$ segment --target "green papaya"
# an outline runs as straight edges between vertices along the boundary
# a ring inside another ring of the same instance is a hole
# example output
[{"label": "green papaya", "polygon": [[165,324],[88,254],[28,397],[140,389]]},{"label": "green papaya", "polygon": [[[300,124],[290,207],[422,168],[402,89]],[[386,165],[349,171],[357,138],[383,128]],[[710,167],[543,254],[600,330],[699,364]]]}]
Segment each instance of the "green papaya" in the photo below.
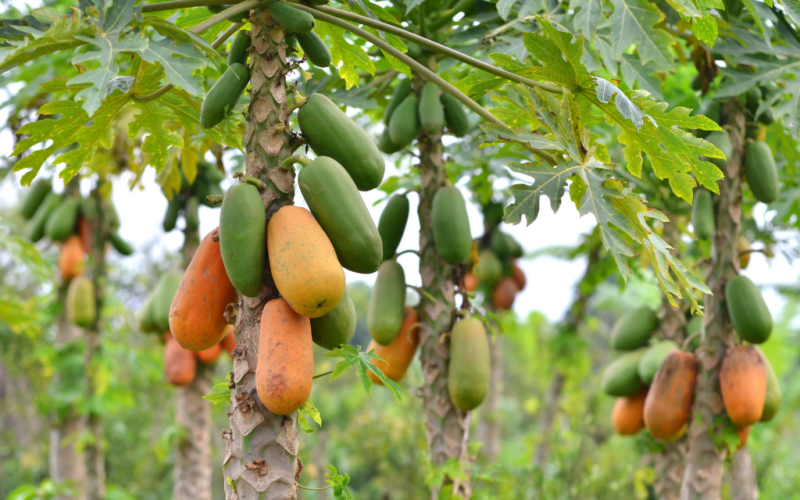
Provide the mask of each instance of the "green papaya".
[{"label": "green papaya", "polygon": [[511,255],[512,250],[511,246],[512,244],[508,235],[498,229],[494,231],[490,239],[489,247],[500,260],[508,259]]},{"label": "green papaya", "polygon": [[708,191],[704,189],[699,189],[695,192],[692,210],[692,224],[694,228],[694,233],[698,239],[707,240],[713,237],[715,230],[715,220],[712,194]]},{"label": "green papaya", "polygon": [[448,381],[448,390],[451,400],[456,407],[464,411],[470,411],[481,405],[488,391],[490,364],[489,348],[486,331],[480,319],[470,317],[459,321],[454,326],[450,336],[450,358],[447,375]]},{"label": "green papaya", "polygon": [[626,353],[609,364],[606,368],[603,375],[603,391],[610,396],[619,397],[627,397],[635,395],[642,391],[646,386],[639,376],[638,367],[644,353],[643,349]]},{"label": "green papaya", "polygon": [[[295,51],[297,51],[297,47],[298,45],[296,36],[292,35],[285,37],[285,42],[287,46],[287,49],[291,49]],[[289,51],[287,51],[288,55]]]},{"label": "green papaya", "polygon": [[506,236],[510,250],[509,257],[515,259],[522,258],[524,255],[524,250],[521,244],[512,236],[510,234],[506,234]]},{"label": "green papaya", "polygon": [[391,98],[384,111],[383,121],[385,125],[389,125],[391,117],[397,108],[408,96],[412,88],[412,80],[408,78],[405,78],[398,83]]},{"label": "green papaya", "polygon": [[132,246],[126,241],[116,232],[109,232],[109,239],[112,245],[117,252],[124,256],[128,256],[132,254],[134,250]]},{"label": "green papaya", "polygon": [[330,66],[332,59],[331,52],[320,37],[312,31],[306,34],[297,34],[296,37],[305,54],[306,58],[316,66],[322,68]]},{"label": "green papaya", "polygon": [[326,156],[335,160],[346,169],[360,191],[366,191],[378,187],[383,179],[385,168],[383,156],[369,135],[325,96],[315,93],[310,96],[299,112],[298,121],[302,132],[308,141],[309,145],[318,156]]},{"label": "green papaya", "polygon": [[74,232],[78,218],[80,199],[75,197],[68,197],[63,199],[55,209],[47,220],[45,227],[45,233],[50,240],[54,242],[65,242]]},{"label": "green papaya", "polygon": [[158,331],[160,330],[155,320],[153,295],[151,294],[148,298],[139,314],[139,330],[144,333],[166,333]]},{"label": "green papaya", "polygon": [[408,221],[410,208],[408,197],[401,195],[393,195],[387,203],[379,219],[378,227],[383,247],[383,260],[387,260],[393,257],[396,252],[404,233]]},{"label": "green papaya", "polygon": [[488,232],[498,227],[502,222],[504,214],[504,209],[502,203],[490,202],[483,206],[482,209],[484,220],[484,225],[486,232]]},{"label": "green papaya", "polygon": [[74,279],[70,282],[66,300],[66,307],[68,319],[74,324],[82,328],[88,328],[94,323],[96,316],[95,288],[93,282],[86,278],[81,276]]},{"label": "green papaya", "polygon": [[767,374],[767,385],[766,396],[764,406],[762,413],[761,422],[768,422],[772,420],[779,410],[782,403],[782,395],[778,378],[769,360],[763,352],[757,346],[756,349],[764,362]]},{"label": "green papaya", "polygon": [[440,91],[439,87],[433,82],[426,82],[423,86],[420,95],[418,113],[421,127],[426,134],[431,135],[436,135],[440,133],[444,127],[445,121],[444,109],[441,101],[439,97]]},{"label": "green papaya", "polygon": [[172,200],[168,201],[167,209],[163,219],[162,225],[164,232],[171,232],[175,228],[181,205],[180,199],[179,199],[177,194],[175,194]]},{"label": "green papaya", "polygon": [[744,276],[736,276],[728,281],[725,288],[725,298],[728,312],[734,328],[743,340],[755,344],[760,344],[766,341],[772,333],[773,321],[771,314],[759,290],[751,280]]},{"label": "green papaya", "polygon": [[651,385],[657,372],[670,352],[681,349],[676,342],[670,340],[666,340],[655,344],[647,349],[639,362],[638,369],[638,373],[641,380],[647,385]]},{"label": "green papaya", "polygon": [[418,99],[414,94],[411,94],[398,106],[392,114],[389,125],[389,131],[392,142],[393,142],[402,149],[411,144],[417,136],[419,132]]},{"label": "green papaya", "polygon": [[200,203],[211,208],[216,208],[221,205],[212,205],[208,202],[207,195],[224,195],[224,192],[218,183],[211,182],[200,177],[195,183],[195,193]]},{"label": "green papaya", "polygon": [[21,213],[26,220],[32,219],[45,199],[52,191],[52,185],[50,179],[38,179],[32,183],[23,203],[22,202]]},{"label": "green papaya", "polygon": [[[247,22],[248,12],[240,12],[242,13],[235,14],[228,17],[227,20],[232,23],[236,23]],[[233,6],[232,4],[230,5],[218,5],[208,6],[207,10],[213,14],[218,14],[229,8]]]},{"label": "green papaya", "polygon": [[698,74],[692,81],[690,88],[695,91],[700,91],[702,88],[702,76]]},{"label": "green papaya", "polygon": [[725,167],[727,160],[733,155],[733,147],[727,132],[721,131],[714,131],[708,135],[705,139],[722,151],[726,158],[727,159],[711,158],[707,159],[721,169]]},{"label": "green papaya", "polygon": [[758,117],[758,122],[765,125],[770,125],[775,122],[774,113],[772,107],[767,107]]},{"label": "green papaya", "polygon": [[640,307],[622,316],[616,323],[612,331],[612,344],[615,349],[621,351],[633,351],[647,345],[653,333],[658,326],[658,319],[654,311],[647,307]]},{"label": "green papaya", "polygon": [[309,0],[311,4],[319,6],[325,5],[330,1],[328,0]]},{"label": "green papaya", "polygon": [[348,293],[346,291],[344,296],[335,309],[327,314],[320,317],[310,319],[312,339],[314,343],[326,349],[331,350],[343,344],[347,344],[354,335],[356,327],[356,312],[354,304]]},{"label": "green papaya", "polygon": [[241,64],[234,62],[223,74],[207,93],[202,103],[200,113],[200,124],[202,128],[207,129],[211,128],[222,122],[228,112],[232,111],[248,84],[250,75],[248,68]]},{"label": "green papaya", "polygon": [[184,217],[187,231],[196,231],[199,227],[199,200],[197,196],[189,196],[186,201],[184,208]]},{"label": "green papaya", "polygon": [[413,42],[406,42],[407,50],[407,55],[411,58],[416,60],[423,56],[423,50],[421,46]]},{"label": "green papaya", "polygon": [[760,104],[762,97],[761,91],[758,87],[754,86],[749,89],[746,94],[746,106],[749,111],[754,114],[757,110]]},{"label": "green papaya", "polygon": [[686,327],[686,335],[689,336],[698,333],[702,330],[703,321],[703,317],[699,316],[692,316],[692,318],[687,322]]},{"label": "green papaya", "polygon": [[201,177],[207,181],[208,183],[217,184],[223,181],[226,175],[219,169],[215,163],[211,163],[201,159],[198,163],[198,171]]},{"label": "green papaya", "polygon": [[380,234],[355,184],[344,168],[336,161],[328,157],[320,156],[302,169],[298,177],[298,185],[312,213],[329,238],[343,267],[355,272],[367,274],[375,272],[379,267],[383,259],[383,247]]},{"label": "green papaya", "polygon": [[33,244],[41,240],[45,233],[45,227],[48,220],[53,212],[60,204],[62,200],[62,196],[51,192],[46,197],[36,212],[33,218],[29,222],[26,227],[26,236]]},{"label": "green papaya", "polygon": [[492,251],[487,249],[480,252],[479,257],[479,262],[474,271],[479,283],[493,286],[502,279],[503,273],[502,264],[498,258]]},{"label": "green papaya", "polygon": [[264,271],[264,259],[266,235],[266,217],[262,199],[258,189],[250,184],[242,183],[230,187],[224,196],[220,215],[219,238],[220,250],[225,269],[232,284],[243,295],[249,297],[257,297],[261,291]]},{"label": "green papaya", "polygon": [[380,265],[377,278],[371,294],[368,312],[368,329],[372,338],[380,345],[388,345],[394,340],[402,325],[404,314],[406,290],[405,276],[402,266],[393,260],[387,260]]},{"label": "green papaya", "polygon": [[465,201],[459,189],[452,186],[446,186],[437,190],[433,200],[431,215],[434,240],[437,251],[444,261],[454,265],[463,263],[469,259],[472,246],[472,241],[468,216]]},{"label": "green papaya", "polygon": [[469,120],[461,102],[449,93],[443,92],[441,96],[441,101],[444,107],[445,122],[449,133],[457,137],[462,137],[468,133],[470,129]]},{"label": "green papaya", "polygon": [[301,34],[309,33],[315,25],[313,16],[307,12],[296,8],[284,2],[274,2],[270,8],[270,14],[274,20],[284,27],[288,33]]},{"label": "green papaya", "polygon": [[106,208],[105,215],[108,222],[108,226],[111,231],[118,231],[120,224],[118,213],[113,203],[109,201]]},{"label": "green papaya", "polygon": [[173,300],[180,286],[182,275],[175,273],[165,273],[157,284],[154,292],[153,299],[154,303],[153,308],[153,316],[158,330],[162,333],[169,331],[169,311]]},{"label": "green papaya", "polygon": [[248,57],[248,50],[251,45],[251,37],[246,31],[240,30],[237,33],[231,45],[227,58],[227,62],[229,66],[238,63],[246,66]]},{"label": "green papaya", "polygon": [[403,148],[397,145],[392,141],[390,136],[389,127],[385,127],[383,133],[382,133],[378,143],[378,149],[382,152],[386,154],[392,154],[399,151]]},{"label": "green papaya", "polygon": [[762,141],[757,141],[747,145],[745,163],[748,184],[755,198],[764,203],[771,203],[776,199],[779,191],[778,173],[772,152],[768,145]]}]

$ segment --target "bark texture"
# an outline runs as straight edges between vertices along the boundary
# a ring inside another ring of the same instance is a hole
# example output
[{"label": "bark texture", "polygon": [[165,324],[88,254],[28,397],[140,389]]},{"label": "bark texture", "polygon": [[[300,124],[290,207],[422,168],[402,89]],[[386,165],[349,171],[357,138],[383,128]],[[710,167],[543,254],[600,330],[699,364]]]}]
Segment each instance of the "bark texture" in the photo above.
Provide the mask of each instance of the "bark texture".
[{"label": "bark texture", "polygon": [[733,455],[730,468],[731,488],[731,500],[759,500],[759,491],[757,486],[755,469],[747,446],[745,445]]},{"label": "bark texture", "polygon": [[501,407],[503,387],[503,337],[502,333],[493,338],[489,334],[490,364],[490,376],[487,396],[481,407],[481,419],[478,429],[478,440],[482,443],[481,452],[485,461],[489,463],[495,462],[501,453]]},{"label": "bark texture", "polygon": [[719,385],[719,372],[726,349],[735,344],[735,334],[724,301],[724,292],[726,281],[739,273],[739,263],[737,246],[740,230],[742,194],[741,171],[744,148],[745,118],[736,101],[730,100],[725,103],[723,117],[733,145],[733,153],[723,171],[725,178],[719,182],[720,194],[715,204],[716,229],[713,240],[710,267],[706,281],[713,294],[705,297],[704,334],[696,354],[699,366],[692,421],[689,431],[690,447],[680,496],[680,500],[719,500],[723,473],[723,462],[727,453],[715,447],[712,437],[719,430],[715,424],[715,417],[725,415]]},{"label": "bark texture", "polygon": [[[227,445],[224,463],[226,500],[290,500],[298,497],[296,481],[303,467],[297,458],[299,446],[296,412],[288,416],[274,415],[262,404],[256,392],[255,377],[258,353],[260,319],[264,303],[279,296],[267,264],[260,297],[243,299],[234,307],[237,344],[234,361],[231,398],[228,410],[231,428],[221,431]],[[279,166],[280,161],[291,155],[294,149],[288,123],[288,95],[285,77],[287,69],[285,35],[283,28],[275,23],[268,12],[250,11],[252,47],[250,54],[251,98],[245,135],[246,157],[246,174],[262,180],[268,185],[261,193],[268,221],[280,207],[292,204],[294,189],[294,173]]]}]

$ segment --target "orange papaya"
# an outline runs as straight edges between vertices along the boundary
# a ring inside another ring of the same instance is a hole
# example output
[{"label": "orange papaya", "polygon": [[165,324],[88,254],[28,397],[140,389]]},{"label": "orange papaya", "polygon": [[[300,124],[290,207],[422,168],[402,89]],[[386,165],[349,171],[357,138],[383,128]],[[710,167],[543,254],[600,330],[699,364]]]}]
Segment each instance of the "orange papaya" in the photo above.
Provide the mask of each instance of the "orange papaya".
[{"label": "orange papaya", "polygon": [[612,415],[612,423],[616,433],[622,436],[631,436],[636,434],[645,427],[644,420],[644,408],[646,396],[648,391],[646,389],[636,395],[628,397],[621,397],[616,400]]},{"label": "orange papaya", "polygon": [[210,364],[216,361],[216,360],[220,355],[222,351],[221,343],[213,346],[207,349],[200,351],[194,352],[194,354],[200,362],[206,364]]},{"label": "orange papaya", "polygon": [[59,260],[59,268],[61,276],[64,281],[68,281],[74,278],[80,274],[82,270],[84,261],[84,253],[83,246],[80,236],[74,235],[66,241],[61,249]]},{"label": "orange papaya", "polygon": [[512,279],[516,282],[517,286],[520,291],[524,290],[527,282],[526,277],[524,273],[520,267],[516,264],[516,260],[512,264]]},{"label": "orange papaya", "polygon": [[645,399],[644,416],[645,425],[656,440],[672,441],[683,435],[688,425],[697,376],[697,362],[693,353],[673,351],[666,358],[656,374],[654,381]]},{"label": "orange papaya", "polygon": [[236,347],[236,339],[233,325],[229,325],[228,332],[226,336],[222,340],[220,344],[225,352],[229,354],[232,359],[233,355],[231,354]]},{"label": "orange papaya", "polygon": [[473,291],[477,289],[478,285],[478,279],[474,274],[470,272],[464,276],[464,288],[468,291]]},{"label": "orange papaya", "polygon": [[502,309],[506,310],[510,309],[513,305],[516,295],[519,291],[516,281],[512,278],[503,278],[496,286],[492,294],[492,304],[498,309]]},{"label": "orange papaya", "polygon": [[170,384],[177,386],[187,385],[193,381],[196,375],[197,361],[194,355],[191,351],[185,349],[167,332],[166,339],[164,362],[165,372],[167,380]]},{"label": "orange papaya", "polygon": [[722,362],[719,379],[722,397],[725,408],[733,424],[740,428],[749,426],[756,423],[761,419],[766,398],[767,384],[767,371],[763,359],[753,346],[734,346],[727,350]]},{"label": "orange papaya", "polygon": [[[387,378],[399,383],[404,377],[408,368],[413,360],[419,343],[418,325],[419,317],[415,309],[406,306],[402,325],[399,333],[389,345],[383,346],[372,340],[367,348],[367,352],[375,349],[375,353],[386,361],[377,361],[373,363],[382,371]],[[379,378],[371,372],[368,372],[368,376],[373,383],[383,385]]]}]

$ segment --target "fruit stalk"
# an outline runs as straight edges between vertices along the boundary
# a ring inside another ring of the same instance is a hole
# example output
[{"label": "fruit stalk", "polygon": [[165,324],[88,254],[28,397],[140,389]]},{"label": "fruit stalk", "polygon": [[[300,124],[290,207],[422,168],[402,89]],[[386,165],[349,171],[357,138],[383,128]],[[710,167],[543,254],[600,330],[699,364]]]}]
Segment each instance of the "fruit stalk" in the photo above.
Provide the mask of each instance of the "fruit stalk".
[{"label": "fruit stalk", "polygon": [[[278,294],[267,263],[261,293],[255,298],[242,297],[235,310],[237,347],[234,353],[233,387],[229,406],[230,428],[221,431],[227,447],[223,466],[225,494],[228,498],[296,499],[298,494],[296,483],[300,463],[297,458],[299,446],[296,411],[287,416],[275,415],[262,404],[256,391],[255,374],[258,360],[259,324],[264,304],[269,300],[277,298]],[[250,71],[251,99],[245,134],[246,160],[245,173],[264,182],[267,187],[261,193],[267,222],[280,207],[292,204],[294,189],[294,172],[280,167],[283,160],[292,155],[293,149],[288,122],[289,107],[286,81],[285,32],[265,10],[250,11],[252,48],[249,66]]]}]

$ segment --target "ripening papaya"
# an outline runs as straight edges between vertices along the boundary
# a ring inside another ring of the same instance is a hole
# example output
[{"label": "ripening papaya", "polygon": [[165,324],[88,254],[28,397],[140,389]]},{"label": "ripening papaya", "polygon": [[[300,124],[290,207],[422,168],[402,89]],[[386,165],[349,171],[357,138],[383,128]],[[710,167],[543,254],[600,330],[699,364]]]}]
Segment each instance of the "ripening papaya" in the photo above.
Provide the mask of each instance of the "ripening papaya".
[{"label": "ripening papaya", "polygon": [[720,389],[724,405],[731,420],[737,427],[745,427],[758,422],[762,417],[766,399],[767,383],[767,370],[763,359],[753,346],[740,345],[728,349],[723,359],[719,375]]},{"label": "ripening papaya", "polygon": [[345,276],[330,240],[309,211],[301,207],[284,206],[275,213],[268,223],[267,234],[267,246],[271,271],[278,290],[286,301],[299,313],[310,318],[316,318],[331,312],[339,303],[345,294]]},{"label": "ripening papaya", "polygon": [[389,345],[399,333],[403,321],[406,291],[406,285],[404,271],[401,265],[391,259],[382,263],[379,269],[377,278],[371,294],[368,315],[368,329],[372,338],[380,345]]},{"label": "ripening papaya", "polygon": [[21,207],[21,213],[26,220],[32,219],[46,198],[52,191],[52,182],[48,179],[38,179],[31,184],[31,185]]},{"label": "ripening papaya", "polygon": [[[404,377],[415,355],[419,342],[419,317],[416,309],[405,307],[403,322],[399,332],[395,338],[389,345],[383,346],[372,340],[367,348],[367,353],[374,349],[376,355],[384,359],[386,361],[373,361],[386,377],[396,382],[400,382]],[[385,385],[374,373],[368,371],[368,377],[374,384]]]},{"label": "ripening papaya", "polygon": [[779,189],[778,172],[772,152],[768,144],[762,141],[756,141],[749,144],[746,149],[745,164],[748,184],[755,198],[764,203],[770,203],[777,199]]},{"label": "ripening papaya", "polygon": [[396,194],[390,198],[379,218],[378,229],[381,238],[383,249],[383,261],[392,258],[396,252],[401,241],[408,221],[410,208],[408,197]]},{"label": "ripening papaya", "polygon": [[262,198],[257,188],[249,184],[241,183],[229,188],[224,196],[220,214],[219,245],[226,273],[230,281],[241,294],[248,297],[257,297],[261,291],[264,274],[264,265],[266,222],[266,217]]},{"label": "ripening papaya", "polygon": [[651,385],[659,368],[667,357],[671,352],[680,350],[678,344],[671,340],[666,340],[657,343],[648,348],[640,361],[638,367],[639,376],[646,385]]},{"label": "ripening papaya", "polygon": [[447,92],[443,92],[441,96],[441,101],[444,108],[445,120],[448,132],[457,137],[462,137],[469,132],[470,126],[468,118],[460,101]]},{"label": "ripening papaya", "polygon": [[84,251],[82,243],[79,236],[75,235],[68,239],[61,249],[59,260],[59,269],[61,277],[65,281],[71,280],[81,274],[84,263]]},{"label": "ripening papaya", "polygon": [[453,186],[445,186],[438,189],[433,199],[431,214],[434,242],[438,253],[445,262],[455,265],[463,263],[469,259],[472,247],[472,241],[469,220],[467,213],[466,204],[460,190]]},{"label": "ripening papaya", "polygon": [[109,239],[114,249],[120,254],[124,256],[130,256],[134,250],[132,246],[126,241],[116,232],[109,232]]},{"label": "ripening papaya", "polygon": [[704,139],[715,146],[725,155],[726,159],[714,158],[708,158],[709,161],[716,165],[720,169],[724,168],[728,160],[733,155],[733,147],[728,133],[723,131],[713,131]]},{"label": "ripening papaya", "polygon": [[426,82],[423,86],[420,95],[418,113],[422,130],[429,135],[436,135],[440,133],[444,127],[445,121],[444,110],[439,96],[440,92],[439,86],[432,82]]},{"label": "ripening papaya", "polygon": [[324,95],[314,93],[310,96],[299,112],[298,117],[299,126],[309,145],[318,156],[327,156],[337,161],[348,172],[360,191],[366,191],[378,187],[383,179],[385,168],[383,156],[368,134]]},{"label": "ripening papaya", "polygon": [[503,310],[508,310],[512,308],[516,295],[519,291],[516,281],[512,278],[508,277],[500,280],[493,290],[492,297],[492,302],[495,308]]},{"label": "ripening papaya", "polygon": [[65,242],[75,231],[77,222],[80,203],[80,199],[75,197],[69,197],[62,200],[60,204],[53,211],[48,218],[45,227],[45,233],[50,240],[56,242]]},{"label": "ripening papaya", "polygon": [[626,353],[621,356],[609,364],[604,371],[602,384],[604,392],[611,396],[622,397],[632,396],[640,392],[645,386],[638,374],[638,365],[644,353],[642,350]]},{"label": "ripening papaya", "polygon": [[517,286],[520,291],[524,290],[527,281],[524,273],[520,267],[515,263],[517,262],[512,262],[512,279],[516,282]]},{"label": "ripening papaya", "polygon": [[66,308],[68,319],[74,324],[82,328],[89,328],[94,322],[97,314],[95,296],[95,288],[92,281],[83,277],[79,277],[71,281],[69,286],[66,301]]},{"label": "ripening papaya", "polygon": [[182,280],[181,275],[177,273],[170,272],[164,274],[157,283],[153,295],[153,315],[157,326],[160,331],[170,330],[170,311],[171,305],[179,289]]},{"label": "ripening papaya", "polygon": [[464,288],[468,291],[475,291],[479,285],[478,278],[473,273],[469,272],[464,277]]},{"label": "ripening papaya", "polygon": [[236,339],[233,325],[229,325],[229,328],[227,329],[227,333],[220,343],[222,347],[223,351],[229,354],[232,359],[233,357],[232,353],[236,348]]},{"label": "ripening papaya", "polygon": [[703,240],[707,240],[713,237],[715,230],[715,223],[714,208],[712,194],[708,191],[704,189],[698,189],[695,194],[692,210],[692,223],[696,237]]},{"label": "ripening papaya", "polygon": [[418,98],[411,92],[393,112],[388,126],[391,140],[396,145],[402,149],[411,144],[419,133]]},{"label": "ripening papaya", "polygon": [[383,259],[383,247],[380,234],[354,182],[342,165],[328,157],[320,156],[303,168],[298,176],[298,184],[311,212],[330,240],[336,252],[337,257],[342,267],[355,272],[369,274],[377,270]]},{"label": "ripening papaya", "polygon": [[694,394],[697,375],[697,363],[693,353],[674,351],[669,354],[660,367],[650,388],[645,401],[644,416],[645,425],[655,438],[664,441],[672,441],[680,437],[687,430]]},{"label": "ripening papaya", "polygon": [[313,31],[306,34],[297,34],[296,37],[305,54],[306,58],[316,66],[322,68],[330,66],[332,59],[331,52],[320,37]]},{"label": "ripening papaya", "polygon": [[251,45],[251,37],[246,31],[240,30],[237,33],[231,45],[227,58],[227,62],[229,66],[237,63],[247,66],[248,50]]},{"label": "ripening papaya", "polygon": [[395,144],[391,139],[389,128],[385,127],[383,132],[380,137],[377,146],[380,151],[386,154],[392,154],[399,151],[403,148]]},{"label": "ripening papaya", "polygon": [[406,98],[410,94],[412,87],[412,82],[410,78],[405,78],[398,83],[391,98],[384,111],[383,120],[384,124],[388,126],[391,118],[394,112],[397,108]]},{"label": "ripening papaya", "polygon": [[457,322],[453,328],[450,338],[450,358],[448,368],[448,391],[454,406],[464,411],[469,411],[478,407],[483,401],[488,391],[490,363],[489,354],[489,347],[485,328],[479,319],[470,317]]},{"label": "ripening papaya", "polygon": [[199,361],[205,364],[210,364],[216,361],[216,360],[222,352],[222,348],[221,344],[217,344],[205,350],[194,352],[194,354]]},{"label": "ripening papaya", "polygon": [[758,288],[750,279],[744,276],[736,276],[728,281],[725,288],[725,298],[728,312],[734,328],[741,338],[751,343],[758,344],[765,342],[771,335],[773,324],[772,316]]},{"label": "ripening papaya", "polygon": [[305,34],[311,32],[315,24],[313,16],[307,12],[296,8],[284,2],[274,2],[270,8],[270,14],[272,18],[285,28],[286,32],[297,34]]},{"label": "ripening papaya", "polygon": [[93,238],[92,231],[90,227],[88,219],[82,216],[78,220],[78,230],[77,232],[82,244],[84,252],[88,255],[91,251],[93,244]]},{"label": "ripening papaya", "polygon": [[502,279],[502,264],[496,255],[490,250],[486,249],[481,251],[479,254],[479,261],[474,271],[479,283],[493,286]]},{"label": "ripening papaya", "polygon": [[738,443],[735,451],[739,450],[746,445],[750,434],[750,427],[738,428],[736,430],[736,435],[740,438]]},{"label": "ripening papaya", "polygon": [[218,241],[219,229],[217,228],[204,237],[181,280],[179,289],[172,302],[169,312],[169,328],[175,338],[184,348],[194,351],[201,351],[218,343],[228,333],[228,326],[224,314],[229,303],[239,302],[236,290],[230,281],[225,270]]},{"label": "ripening papaya", "polygon": [[200,116],[200,124],[202,128],[207,129],[212,128],[221,122],[229,112],[233,110],[249,82],[250,74],[248,67],[238,63],[233,63],[222,75],[206,94],[201,105]]},{"label": "ripening papaya", "polygon": [[612,424],[616,433],[622,436],[631,436],[636,434],[644,428],[644,407],[647,394],[647,388],[636,395],[628,397],[621,397],[616,400],[612,414]]},{"label": "ripening papaya", "polygon": [[26,236],[33,244],[41,240],[45,233],[45,227],[48,220],[54,210],[59,206],[62,199],[60,195],[50,192],[45,198],[25,228]]},{"label": "ripening papaya", "polygon": [[261,401],[271,412],[281,415],[287,415],[298,409],[310,396],[313,378],[314,361],[310,319],[299,314],[283,299],[270,300],[264,307],[261,318],[257,368],[255,376],[257,393]]},{"label": "ripening papaya", "polygon": [[615,324],[611,334],[613,348],[620,351],[632,351],[640,348],[646,346],[655,330],[658,326],[658,319],[654,311],[648,307],[641,307],[627,313],[618,320]]},{"label": "ripening papaya", "polygon": [[343,344],[347,344],[353,336],[355,332],[357,320],[355,306],[349,294],[345,292],[344,296],[335,309],[323,316],[311,319],[311,330],[313,342],[326,349],[331,350]]},{"label": "ripening papaya", "polygon": [[767,357],[759,348],[754,346],[764,363],[766,370],[767,386],[764,406],[760,422],[768,422],[772,420],[779,410],[782,403],[782,396],[779,381],[773,368]]},{"label": "ripening papaya", "polygon": [[154,310],[155,308],[154,297],[152,293],[147,299],[138,316],[139,324],[139,330],[144,333],[154,333],[161,332],[155,319],[155,315]]},{"label": "ripening papaya", "polygon": [[181,206],[181,203],[176,193],[173,198],[174,199],[168,201],[167,209],[163,219],[162,226],[165,232],[171,232],[175,228]]},{"label": "ripening papaya", "polygon": [[170,384],[177,386],[187,385],[193,381],[196,374],[197,362],[194,353],[182,347],[168,332],[167,335],[165,349],[164,362],[165,372],[167,380]]}]

